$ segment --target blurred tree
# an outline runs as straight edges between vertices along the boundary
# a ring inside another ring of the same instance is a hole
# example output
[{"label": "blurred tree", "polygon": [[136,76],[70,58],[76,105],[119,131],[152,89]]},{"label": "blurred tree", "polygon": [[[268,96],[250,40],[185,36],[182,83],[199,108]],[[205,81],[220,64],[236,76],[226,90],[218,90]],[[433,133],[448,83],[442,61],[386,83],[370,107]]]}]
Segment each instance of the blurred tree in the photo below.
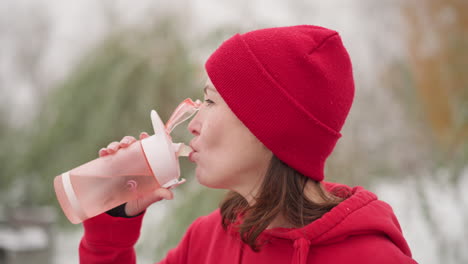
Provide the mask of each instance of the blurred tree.
[{"label": "blurred tree", "polygon": [[[408,121],[416,132],[415,139],[425,143],[421,145],[413,144],[412,151],[418,153],[428,159],[419,161],[427,166],[418,166],[418,170],[413,174],[420,179],[416,191],[420,197],[427,221],[436,240],[441,262],[446,263],[460,263],[468,261],[468,256],[464,249],[464,243],[450,239],[443,231],[438,216],[435,216],[424,183],[431,179],[441,185],[449,185],[461,204],[459,214],[463,218],[464,222],[468,222],[468,213],[463,205],[463,200],[464,191],[458,187],[461,182],[468,159],[468,76],[465,71],[468,67],[468,52],[466,48],[468,44],[468,2],[456,0],[430,0],[428,1],[412,1],[403,3],[403,11],[407,33],[407,56],[405,61],[396,62],[386,74],[385,79],[408,114]],[[436,172],[438,168],[447,168],[451,171],[446,178],[437,177]],[[464,236],[468,238],[468,230],[464,230]]]},{"label": "blurred tree", "polygon": [[39,118],[19,136],[23,140],[16,146],[22,153],[20,157],[12,157],[15,180],[24,180],[25,186],[23,200],[13,202],[19,205],[33,205],[53,202],[55,199],[51,184],[53,177],[66,170],[97,157],[98,149],[115,140],[119,140],[125,135],[133,135],[137,137],[140,131],[152,132],[149,114],[151,109],[156,108],[163,119],[167,119],[174,106],[186,97],[191,97],[202,84],[196,81],[197,69],[192,62],[181,36],[182,32],[169,18],[162,21],[149,31],[132,30],[115,33],[84,58],[68,79],[50,93],[40,110]]},{"label": "blurred tree", "polygon": [[[405,4],[403,8],[407,24],[408,43],[407,48],[407,62],[395,63],[386,78],[400,100],[411,115],[411,122],[417,123],[426,137],[433,153],[433,157],[440,164],[450,165],[459,169],[463,168],[468,157],[468,77],[465,72],[468,67],[468,52],[465,48],[468,44],[468,5],[465,1],[449,0],[451,1],[433,0],[429,1],[417,1]],[[460,174],[455,172],[453,180],[457,181]]]},{"label": "blurred tree", "polygon": [[[6,119],[8,113],[5,106],[9,104],[1,102],[0,105],[0,140],[0,149],[5,150],[12,146],[7,143],[7,138],[12,138],[10,125]],[[0,151],[0,186],[4,187],[5,186],[10,183],[10,177],[7,177],[8,174],[6,174],[8,165],[8,157],[10,154],[6,151]],[[2,196],[2,200],[4,200],[3,195]],[[5,101],[2,98],[1,101]]]},{"label": "blurred tree", "polygon": [[[466,48],[468,44],[468,5],[467,1],[451,0],[432,0],[423,2],[419,1],[406,6],[405,13],[409,23],[409,53],[410,69],[413,74],[413,83],[427,124],[430,128],[435,147],[446,155],[439,157],[446,162],[450,162],[457,167],[462,167],[466,165],[468,146],[468,76],[465,71],[468,67],[468,52]],[[460,174],[455,172],[453,180],[457,181]]]},{"label": "blurred tree", "polygon": [[[41,106],[39,105],[44,102],[47,87],[50,83],[41,72],[41,62],[48,44],[51,31],[49,17],[45,14],[43,5],[35,3],[29,8],[20,8],[5,1],[0,8],[0,34],[2,66],[0,72],[0,146],[3,151],[0,154],[0,206],[10,205],[9,201],[18,198],[18,188],[21,184],[12,185],[13,181],[20,182],[17,178],[17,172],[20,161],[20,147],[22,143],[20,133],[26,123],[36,117],[36,112],[31,110]],[[14,100],[17,94],[25,96],[26,92],[31,94],[25,97],[34,98],[28,104]],[[27,20],[16,19],[27,16]]]}]

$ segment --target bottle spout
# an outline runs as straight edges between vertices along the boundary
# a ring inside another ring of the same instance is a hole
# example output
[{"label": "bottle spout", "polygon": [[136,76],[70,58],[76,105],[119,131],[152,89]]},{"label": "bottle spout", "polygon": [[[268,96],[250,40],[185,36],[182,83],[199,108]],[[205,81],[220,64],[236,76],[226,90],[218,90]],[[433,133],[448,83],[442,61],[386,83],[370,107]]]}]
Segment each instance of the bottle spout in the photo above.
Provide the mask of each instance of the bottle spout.
[{"label": "bottle spout", "polygon": [[188,146],[183,143],[173,143],[173,147],[177,157],[183,156],[185,157],[189,156],[189,154],[194,150],[189,146]]}]

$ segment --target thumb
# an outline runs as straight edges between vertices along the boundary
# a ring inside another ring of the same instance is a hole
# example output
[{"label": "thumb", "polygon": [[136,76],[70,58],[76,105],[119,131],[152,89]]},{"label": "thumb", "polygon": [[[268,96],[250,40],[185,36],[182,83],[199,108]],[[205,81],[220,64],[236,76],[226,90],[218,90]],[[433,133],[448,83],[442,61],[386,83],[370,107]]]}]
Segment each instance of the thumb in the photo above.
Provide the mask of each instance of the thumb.
[{"label": "thumb", "polygon": [[159,200],[163,199],[168,200],[172,200],[173,198],[173,192],[165,188],[159,188],[154,192],[154,196],[158,198]]},{"label": "thumb", "polygon": [[172,200],[173,198],[173,192],[165,188],[159,188],[152,193],[143,198],[141,202],[141,206],[143,207],[147,207],[150,205],[163,199],[168,200]]},{"label": "thumb", "polygon": [[126,214],[130,216],[136,215],[144,210],[152,204],[159,201],[163,199],[169,200],[173,200],[173,195],[172,191],[169,190],[164,188],[160,188],[149,194],[141,198],[127,203],[126,207],[125,208]]}]

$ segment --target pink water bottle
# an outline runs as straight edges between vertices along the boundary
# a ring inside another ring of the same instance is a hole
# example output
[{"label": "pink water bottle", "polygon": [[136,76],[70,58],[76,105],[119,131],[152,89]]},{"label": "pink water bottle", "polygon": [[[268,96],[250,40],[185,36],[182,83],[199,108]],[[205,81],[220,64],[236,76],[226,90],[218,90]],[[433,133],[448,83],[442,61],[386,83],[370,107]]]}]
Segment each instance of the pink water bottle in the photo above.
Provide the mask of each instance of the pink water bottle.
[{"label": "pink water bottle", "polygon": [[132,144],[125,148],[119,150],[114,154],[98,158],[55,177],[54,186],[57,197],[62,209],[67,217],[72,223],[77,224],[87,219],[102,213],[124,203],[138,198],[161,187],[170,188],[185,182],[184,178],[179,181],[180,171],[178,156],[186,156],[191,152],[191,148],[182,143],[173,143],[170,134],[174,127],[186,120],[196,112],[200,103],[186,98],[175,110],[165,126],[155,110],[151,110],[151,118],[155,134]]}]

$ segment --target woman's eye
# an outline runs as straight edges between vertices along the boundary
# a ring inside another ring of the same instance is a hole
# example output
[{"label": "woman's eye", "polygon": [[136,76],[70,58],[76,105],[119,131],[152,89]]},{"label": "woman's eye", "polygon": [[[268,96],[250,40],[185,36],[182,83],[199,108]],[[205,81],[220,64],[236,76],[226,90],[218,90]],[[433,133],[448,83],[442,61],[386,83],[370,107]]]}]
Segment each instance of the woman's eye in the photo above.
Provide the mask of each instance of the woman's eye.
[{"label": "woman's eye", "polygon": [[213,101],[209,99],[205,99],[204,102],[208,105],[214,104],[214,102]]}]

